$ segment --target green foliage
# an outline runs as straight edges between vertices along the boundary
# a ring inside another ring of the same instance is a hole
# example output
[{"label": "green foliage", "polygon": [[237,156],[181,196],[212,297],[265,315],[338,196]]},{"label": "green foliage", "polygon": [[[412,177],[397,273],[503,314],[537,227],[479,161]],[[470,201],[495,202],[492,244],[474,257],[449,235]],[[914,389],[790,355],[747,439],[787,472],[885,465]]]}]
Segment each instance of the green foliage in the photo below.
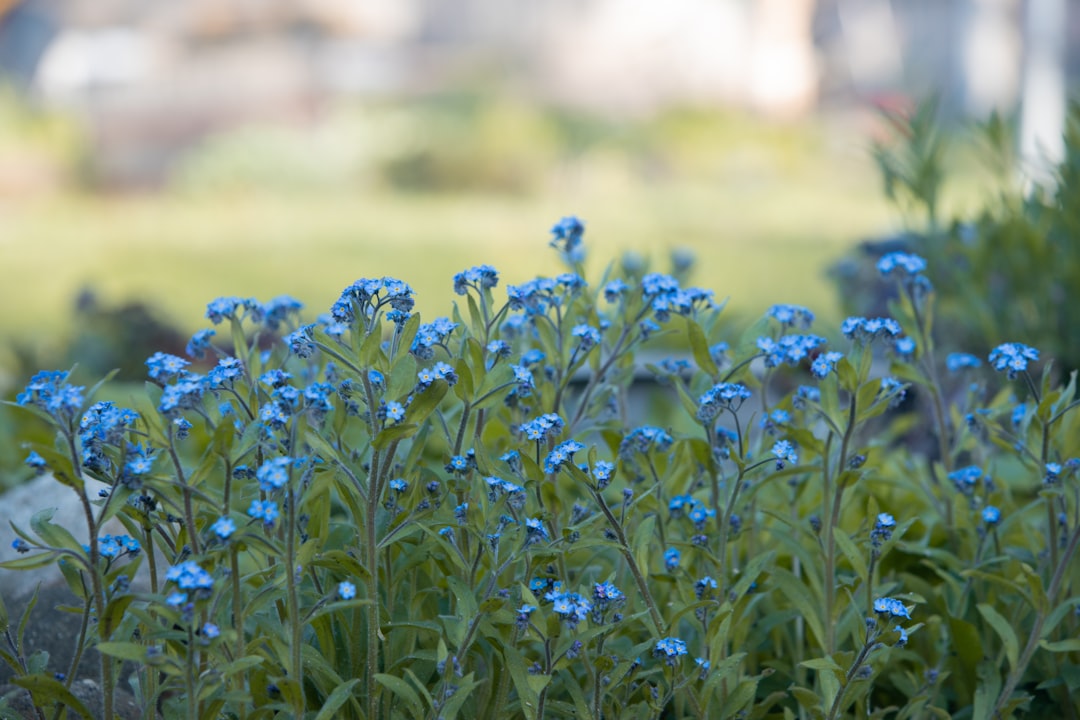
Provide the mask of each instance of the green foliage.
[{"label": "green foliage", "polygon": [[[58,561],[85,606],[76,651],[97,646],[108,715],[121,661],[136,663],[136,699],[148,714],[160,706],[167,717],[523,718],[790,717],[1040,717],[1080,703],[1076,549],[1080,542],[1080,423],[1074,376],[1062,387],[1034,349],[1004,344],[991,357],[1004,375],[943,362],[935,341],[937,294],[926,284],[921,257],[894,253],[879,267],[898,286],[888,320],[849,320],[837,349],[807,331],[814,317],[804,308],[779,304],[741,334],[724,322],[710,292],[633,263],[613,264],[593,286],[583,279],[580,221],[567,217],[552,230],[567,273],[508,287],[502,300],[494,267],[476,266],[453,277],[459,301],[445,317],[422,323],[408,285],[392,278],[357,280],[318,323],[302,324],[296,301],[219,298],[207,307],[217,333],[192,339],[193,367],[177,356],[154,356],[138,413],[97,401],[66,373],[39,373],[16,399],[19,411],[51,423],[57,437],[27,449],[91,509],[84,533],[57,527],[49,510],[13,520],[20,557],[1,567],[25,570]],[[19,631],[0,654],[44,710],[68,703],[73,675],[24,649]],[[662,336],[689,349],[689,356],[656,361],[650,371],[667,395],[663,408],[641,410],[632,385],[644,350]],[[932,428],[930,448],[903,442],[912,425]],[[124,523],[126,536],[100,534],[109,517]],[[107,492],[90,494],[89,478],[105,482]],[[916,388],[920,404],[899,405]]]},{"label": "green foliage", "polygon": [[[983,354],[1006,339],[1038,347],[1055,357],[1062,372],[1080,367],[1080,334],[1073,309],[1080,301],[1080,105],[1070,107],[1065,130],[1065,157],[1053,172],[1054,184],[1035,188],[1025,179],[1025,169],[1017,162],[1015,127],[996,113],[972,130],[976,154],[988,172],[989,189],[978,210],[951,218],[941,218],[941,197],[951,158],[941,129],[935,124],[933,104],[925,104],[909,116],[889,115],[896,132],[891,141],[877,145],[874,152],[889,197],[903,210],[909,228],[898,244],[927,257],[938,300],[937,312],[943,335],[953,339],[953,348]],[[862,292],[842,294],[846,312],[864,314],[878,309],[886,287],[873,280],[872,256],[851,256],[845,274],[864,288]]]}]

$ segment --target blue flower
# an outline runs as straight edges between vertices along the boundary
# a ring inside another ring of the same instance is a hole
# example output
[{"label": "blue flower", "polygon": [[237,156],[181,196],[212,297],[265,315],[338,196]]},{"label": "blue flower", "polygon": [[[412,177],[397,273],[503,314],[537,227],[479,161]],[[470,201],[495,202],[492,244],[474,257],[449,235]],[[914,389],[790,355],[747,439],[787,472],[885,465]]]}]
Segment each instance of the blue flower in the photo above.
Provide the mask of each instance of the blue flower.
[{"label": "blue flower", "polygon": [[686,643],[679,638],[671,637],[667,637],[661,639],[656,642],[653,652],[653,657],[663,658],[669,666],[673,666],[679,657],[688,654]]},{"label": "blue flower", "polygon": [[673,444],[673,439],[667,432],[660,428],[652,426],[641,426],[630,432],[622,441],[619,448],[619,456],[628,457],[636,453],[645,454],[652,450],[659,452],[664,452]]},{"label": "blue flower", "polygon": [[903,337],[895,340],[892,346],[894,352],[903,359],[910,359],[914,354],[916,347],[915,339],[908,337]]},{"label": "blue flower", "polygon": [[193,358],[198,359],[205,357],[206,351],[211,348],[210,340],[216,333],[216,331],[208,328],[199,331],[194,334],[187,345],[185,350],[188,355]]},{"label": "blue flower", "polygon": [[815,318],[814,313],[805,307],[797,305],[785,304],[779,304],[771,306],[767,312],[767,316],[774,318],[780,323],[782,327],[794,327],[798,325],[804,328],[809,328],[813,323]]},{"label": "blue flower", "polygon": [[744,401],[751,397],[751,391],[741,383],[721,383],[714,386],[699,397],[696,418],[702,422],[708,422],[714,419],[724,408],[733,412],[737,411]]},{"label": "blue flower", "polygon": [[1044,483],[1050,485],[1054,484],[1058,481],[1062,468],[1062,464],[1051,462],[1053,463],[1046,463],[1044,467],[1045,471],[1044,479]]},{"label": "blue flower", "polygon": [[405,408],[401,403],[394,401],[389,401],[381,405],[379,415],[387,422],[392,425],[401,422],[405,415]]},{"label": "blue flower", "polygon": [[[827,352],[820,355],[812,362],[810,370],[812,375],[819,379],[824,379],[835,370],[836,364],[839,360],[843,358],[843,354],[839,352]],[[820,395],[816,397],[819,399]]]},{"label": "blue flower", "polygon": [[488,289],[496,287],[498,283],[498,274],[496,269],[490,265],[484,265],[476,266],[456,274],[453,279],[455,293],[459,295],[465,295],[470,287],[477,289]]},{"label": "blue flower", "polygon": [[874,547],[879,547],[881,543],[890,539],[895,528],[896,522],[893,516],[887,513],[880,513],[877,517],[874,527],[870,534],[871,542]]},{"label": "blue flower", "polygon": [[556,446],[547,456],[544,462],[544,469],[545,473],[552,474],[556,473],[566,463],[572,462],[574,453],[584,449],[586,447],[581,443],[571,439],[563,442]]},{"label": "blue flower", "polygon": [[248,516],[257,519],[261,519],[265,525],[272,526],[279,515],[277,504],[269,500],[265,501],[253,500],[247,512]]},{"label": "blue flower", "polygon": [[467,457],[460,455],[453,456],[445,467],[446,471],[459,474],[464,474],[469,470],[470,466]]},{"label": "blue flower", "polygon": [[579,339],[579,348],[583,351],[587,351],[601,342],[601,335],[599,330],[587,324],[580,324],[571,329],[572,336]]},{"label": "blue flower", "polygon": [[716,511],[712,508],[708,508],[700,502],[694,501],[690,510],[687,516],[698,530],[702,530],[707,522],[716,515]]},{"label": "blue flower", "polygon": [[193,409],[198,407],[207,384],[207,379],[202,376],[191,373],[184,373],[175,384],[165,386],[158,408],[166,417],[175,417],[178,411],[184,409]]},{"label": "blue flower", "polygon": [[149,473],[152,468],[154,458],[141,455],[137,455],[126,463],[125,468],[126,472],[132,475],[137,476]]},{"label": "blue flower", "polygon": [[236,527],[235,522],[227,516],[223,516],[214,522],[210,529],[222,540],[228,539],[235,531]]},{"label": "blue flower", "polygon": [[337,587],[337,595],[340,600],[350,600],[356,597],[356,588],[354,584],[348,581],[341,581]]},{"label": "blue flower", "polygon": [[24,461],[25,463],[39,473],[43,472],[47,467],[47,462],[42,456],[35,451],[31,451]]},{"label": "blue flower", "polygon": [[526,536],[526,545],[530,545],[549,538],[548,532],[542,522],[539,518],[528,518],[525,520]]},{"label": "blue flower", "polygon": [[995,525],[1001,520],[1001,511],[996,507],[991,505],[984,508],[981,514],[983,522],[989,525]]},{"label": "blue flower", "polygon": [[1014,379],[1019,372],[1026,371],[1029,361],[1037,361],[1039,357],[1039,350],[1019,343],[1005,343],[996,347],[989,355],[989,361],[994,368],[999,371],[1007,371],[1009,379]]},{"label": "blue flower", "polygon": [[607,283],[604,287],[604,296],[606,301],[610,303],[616,302],[630,287],[621,279],[616,279]]},{"label": "blue flower", "polygon": [[592,470],[592,476],[596,479],[598,487],[601,489],[607,487],[615,473],[616,467],[614,463],[606,461],[597,461]]},{"label": "blue flower", "polygon": [[210,302],[207,306],[206,317],[212,321],[215,325],[234,316],[238,308],[242,308],[247,301],[237,297],[220,297]]},{"label": "blue flower", "polygon": [[885,597],[887,598],[876,598],[873,603],[874,612],[884,615],[886,614],[892,617],[899,617],[911,619],[909,611],[900,600]]},{"label": "blue flower", "polygon": [[264,462],[256,472],[256,477],[259,482],[260,489],[266,492],[272,492],[285,486],[289,480],[289,470],[294,460],[290,457],[282,456]]},{"label": "blue flower", "polygon": [[575,216],[566,216],[561,219],[551,228],[552,240],[550,245],[560,250],[566,258],[572,262],[579,262],[584,259],[580,247],[585,227],[583,222]]},{"label": "blue flower", "polygon": [[23,392],[17,395],[16,400],[17,404],[23,406],[36,406],[65,424],[83,406],[83,386],[72,386],[67,383],[68,373],[61,371],[40,371],[33,376]]},{"label": "blue flower", "polygon": [[889,407],[896,407],[900,405],[905,398],[907,386],[906,384],[892,377],[883,377],[880,382],[880,394],[889,398]]},{"label": "blue flower", "polygon": [[716,580],[710,576],[704,576],[695,583],[695,596],[700,600],[708,590],[715,590],[718,588],[718,584]]},{"label": "blue flower", "polygon": [[846,337],[862,344],[868,343],[877,338],[883,338],[892,341],[901,336],[903,331],[898,322],[891,318],[879,318],[849,317],[841,324],[841,331]]},{"label": "blue flower", "polygon": [[384,375],[378,371],[373,369],[368,371],[368,380],[371,385],[376,388],[382,388],[385,383]]},{"label": "blue flower", "polygon": [[950,353],[946,359],[946,367],[951,372],[958,372],[963,369],[968,368],[976,368],[980,367],[982,363],[980,359],[974,355],[966,353]]},{"label": "blue flower", "polygon": [[291,353],[302,359],[311,357],[317,348],[312,336],[313,324],[309,324],[299,328],[285,337],[284,341],[289,348]]},{"label": "blue flower", "polygon": [[680,566],[681,554],[677,547],[670,547],[664,553],[664,565],[668,572],[672,572]]},{"label": "blue flower", "polygon": [[787,440],[780,440],[773,445],[772,453],[776,458],[776,470],[782,470],[788,462],[793,465],[798,465],[798,457],[796,448],[794,444]]},{"label": "blue flower", "polygon": [[186,561],[169,568],[165,577],[167,581],[175,582],[180,589],[187,590],[199,589],[203,590],[211,588],[213,584],[213,577],[194,561]]},{"label": "blue flower", "polygon": [[973,465],[957,469],[947,474],[948,479],[953,482],[957,490],[966,495],[970,495],[973,491],[979,480],[983,474],[981,468]]},{"label": "blue flower", "polygon": [[882,277],[888,277],[897,271],[906,276],[914,276],[924,272],[927,266],[926,260],[918,255],[901,252],[892,252],[881,257],[876,266]]},{"label": "blue flower", "polygon": [[519,425],[517,430],[529,440],[541,441],[557,437],[562,431],[565,425],[564,421],[557,413],[546,413]]},{"label": "blue flower", "polygon": [[200,634],[203,638],[209,639],[213,639],[220,636],[220,630],[218,626],[212,623],[208,622],[201,627]]},{"label": "blue flower", "polygon": [[238,378],[242,377],[244,373],[244,367],[242,362],[238,359],[234,357],[227,357],[219,360],[218,364],[207,374],[207,382],[211,389],[216,389],[231,386],[232,382]]}]

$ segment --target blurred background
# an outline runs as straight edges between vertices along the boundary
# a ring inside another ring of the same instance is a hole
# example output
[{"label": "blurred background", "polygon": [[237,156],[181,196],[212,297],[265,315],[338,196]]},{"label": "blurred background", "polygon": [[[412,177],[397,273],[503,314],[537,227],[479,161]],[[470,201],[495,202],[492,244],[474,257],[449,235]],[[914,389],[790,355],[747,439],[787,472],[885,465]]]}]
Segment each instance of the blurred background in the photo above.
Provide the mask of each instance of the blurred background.
[{"label": "blurred background", "polygon": [[[563,214],[584,218],[593,271],[625,251],[666,271],[672,252],[688,250],[698,258],[693,281],[729,298],[732,315],[756,316],[775,301],[807,304],[828,322],[838,320],[842,305],[825,271],[859,242],[903,231],[906,217],[887,199],[871,147],[895,140],[897,127],[886,121],[934,98],[935,118],[946,135],[998,110],[1013,134],[1021,174],[1039,183],[1059,159],[1066,100],[1080,73],[1080,0],[327,0],[0,0],[0,392],[9,392],[37,367],[66,367],[76,360],[93,374],[121,366],[132,377],[154,349],[180,353],[191,332],[204,326],[205,302],[222,295],[298,297],[313,316],[326,310],[344,286],[362,276],[402,277],[418,290],[418,309],[430,317],[449,311],[452,273],[481,262],[497,266],[505,285],[556,270],[556,255],[545,248],[548,228]],[[949,184],[941,191],[949,211],[961,215],[991,194],[977,143],[949,145]]]}]

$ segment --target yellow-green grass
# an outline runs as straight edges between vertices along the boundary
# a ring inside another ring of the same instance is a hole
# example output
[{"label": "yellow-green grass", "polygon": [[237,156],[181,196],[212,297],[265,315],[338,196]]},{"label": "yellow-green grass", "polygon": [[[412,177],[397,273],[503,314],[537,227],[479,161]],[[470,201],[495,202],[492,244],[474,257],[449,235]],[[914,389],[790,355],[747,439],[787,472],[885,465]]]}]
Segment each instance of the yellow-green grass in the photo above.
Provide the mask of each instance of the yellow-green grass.
[{"label": "yellow-green grass", "polygon": [[[426,317],[449,313],[452,274],[475,264],[490,263],[501,271],[503,285],[559,270],[556,254],[546,247],[549,226],[563,214],[577,214],[586,220],[591,272],[623,251],[633,250],[652,258],[656,269],[664,269],[671,248],[690,248],[700,260],[693,281],[730,298],[730,310],[753,315],[776,301],[810,305],[825,320],[837,319],[837,293],[825,276],[826,269],[857,240],[894,229],[899,221],[883,195],[863,137],[828,144],[812,133],[787,133],[785,143],[755,140],[695,159],[691,147],[672,145],[677,165],[695,164],[693,173],[651,173],[631,157],[597,152],[555,172],[540,191],[527,196],[488,194],[402,194],[383,189],[343,189],[301,193],[161,194],[134,196],[61,195],[3,208],[0,225],[0,338],[54,346],[71,325],[73,299],[83,286],[92,287],[105,302],[145,299],[185,330],[203,328],[205,303],[220,295],[268,297],[289,293],[305,302],[311,317],[326,310],[345,285],[360,277],[390,275],[407,280],[417,290],[418,308]],[[801,138],[808,146],[791,150],[792,138]]]}]

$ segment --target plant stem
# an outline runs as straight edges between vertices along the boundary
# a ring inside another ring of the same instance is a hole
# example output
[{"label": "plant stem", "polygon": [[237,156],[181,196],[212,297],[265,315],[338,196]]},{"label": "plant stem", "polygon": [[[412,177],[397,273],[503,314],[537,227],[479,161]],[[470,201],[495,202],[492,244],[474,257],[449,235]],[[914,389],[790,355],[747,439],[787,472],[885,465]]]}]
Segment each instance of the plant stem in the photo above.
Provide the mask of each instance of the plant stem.
[{"label": "plant stem", "polygon": [[844,682],[838,691],[827,716],[827,720],[834,720],[842,706],[842,702],[851,683],[859,669],[863,664],[871,649],[874,647],[875,643],[868,637],[867,641],[864,645],[848,670],[846,674]]},{"label": "plant stem", "polygon": [[1056,568],[1047,592],[1047,608],[1037,613],[1034,625],[1031,629],[1029,638],[1016,664],[1012,669],[995,703],[991,716],[995,718],[999,717],[1002,709],[1012,694],[1022,677],[1042,638],[1042,629],[1049,613],[1053,608],[1067,569],[1080,541],[1080,525],[1073,532]]},{"label": "plant stem", "polygon": [[302,644],[302,626],[300,618],[299,595],[297,586],[296,559],[296,506],[298,502],[298,494],[291,478],[289,484],[289,493],[287,497],[286,558],[285,568],[288,599],[288,611],[291,635],[291,679],[297,683],[298,687],[294,709],[295,718],[303,718],[305,709],[302,658],[301,654]]},{"label": "plant stem", "polygon": [[617,521],[600,492],[594,489],[593,493],[601,510],[616,534],[623,554],[634,578],[635,582],[647,605],[654,627],[657,638],[665,633],[666,626],[655,602],[651,595],[648,585],[641,571],[636,562],[621,524]]}]

